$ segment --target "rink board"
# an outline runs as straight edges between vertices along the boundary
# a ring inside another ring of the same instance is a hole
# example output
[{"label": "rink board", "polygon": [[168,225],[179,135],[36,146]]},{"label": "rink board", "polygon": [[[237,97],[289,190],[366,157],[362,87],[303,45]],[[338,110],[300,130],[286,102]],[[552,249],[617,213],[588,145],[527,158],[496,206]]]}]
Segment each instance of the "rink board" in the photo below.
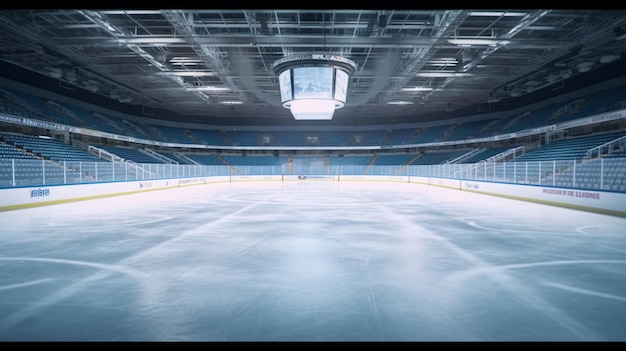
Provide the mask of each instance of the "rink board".
[{"label": "rink board", "polygon": [[264,175],[258,176],[250,175],[248,176],[222,176],[119,182],[43,186],[0,189],[0,211],[56,204],[65,202],[85,200],[179,187],[210,184],[214,183],[253,182],[267,181],[278,182],[284,181],[297,182],[328,181],[333,182],[393,182],[419,184],[514,199],[626,217],[626,194],[622,193],[573,189],[531,185],[525,185],[427,177],[405,176],[329,175]]}]

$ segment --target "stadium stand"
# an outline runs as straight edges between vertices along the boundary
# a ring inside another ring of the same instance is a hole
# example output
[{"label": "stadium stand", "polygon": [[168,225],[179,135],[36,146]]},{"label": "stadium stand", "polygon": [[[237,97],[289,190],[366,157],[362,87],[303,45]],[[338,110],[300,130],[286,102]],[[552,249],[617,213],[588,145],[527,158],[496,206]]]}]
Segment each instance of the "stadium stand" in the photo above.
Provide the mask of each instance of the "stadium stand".
[{"label": "stadium stand", "polygon": [[226,161],[225,161],[216,155],[210,154],[182,154],[184,155],[189,159],[193,160],[196,164],[205,165],[217,165],[222,166],[227,165]]},{"label": "stadium stand", "polygon": [[128,147],[113,146],[105,145],[99,145],[98,147],[112,154],[116,155],[122,159],[127,160],[138,163],[164,163],[164,161],[149,154],[142,150]]},{"label": "stadium stand", "polygon": [[[213,167],[228,166],[219,172],[211,168],[210,172],[258,173],[325,174],[431,174],[432,168],[441,165],[453,165],[457,176],[470,166],[475,175],[489,180],[625,192],[626,152],[623,139],[626,134],[624,119],[575,127],[575,137],[567,137],[567,130],[552,129],[550,133],[514,139],[512,143],[484,142],[472,145],[472,138],[489,137],[582,119],[599,114],[626,108],[626,86],[621,86],[558,102],[469,122],[442,122],[438,125],[397,128],[382,125],[379,130],[286,131],[278,130],[238,131],[234,130],[200,129],[189,126],[174,127],[136,121],[132,118],[122,118],[89,107],[27,93],[2,86],[0,90],[0,114],[22,117],[159,143],[173,143],[181,146],[161,150],[157,147],[130,145],[108,137],[86,137],[76,134],[74,139],[57,140],[47,128],[26,127],[4,124],[0,138],[0,186],[23,186],[58,183],[98,181],[114,181],[172,174],[146,171],[152,167],[129,166],[129,164]],[[309,155],[292,152],[279,156],[273,153],[248,153],[237,151],[236,146],[326,147],[347,147],[340,151],[326,151],[321,154]],[[379,151],[362,154],[348,150],[352,146],[384,147]],[[417,147],[426,144],[464,141],[456,147]],[[209,146],[216,150],[205,152],[186,145]],[[97,149],[106,151],[108,158],[95,156]],[[202,174],[203,170],[194,168],[193,175]],[[219,148],[235,146],[225,153]],[[60,136],[70,137],[68,133],[59,132]]]},{"label": "stadium stand", "polygon": [[584,158],[588,150],[624,136],[625,132],[617,133],[599,134],[588,136],[578,137],[555,141],[547,145],[541,147],[537,149],[528,151],[523,155],[515,159],[516,162],[533,161],[573,160]]}]

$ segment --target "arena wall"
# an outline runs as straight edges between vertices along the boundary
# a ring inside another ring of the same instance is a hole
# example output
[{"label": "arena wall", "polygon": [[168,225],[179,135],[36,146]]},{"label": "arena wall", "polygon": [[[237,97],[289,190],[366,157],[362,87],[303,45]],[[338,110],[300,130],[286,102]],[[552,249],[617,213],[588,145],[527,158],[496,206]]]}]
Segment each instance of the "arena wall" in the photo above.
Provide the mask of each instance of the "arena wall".
[{"label": "arena wall", "polygon": [[525,201],[617,216],[626,217],[626,193],[595,191],[532,185],[525,185],[467,180],[409,176],[327,175],[260,175],[262,176],[248,175],[244,176],[219,176],[120,182],[41,186],[0,189],[0,211],[12,210],[114,196],[118,196],[185,186],[205,185],[213,183],[273,181],[309,182],[313,181],[370,182],[401,182],[419,185],[435,186],[447,189],[472,192],[492,196],[496,196]]}]

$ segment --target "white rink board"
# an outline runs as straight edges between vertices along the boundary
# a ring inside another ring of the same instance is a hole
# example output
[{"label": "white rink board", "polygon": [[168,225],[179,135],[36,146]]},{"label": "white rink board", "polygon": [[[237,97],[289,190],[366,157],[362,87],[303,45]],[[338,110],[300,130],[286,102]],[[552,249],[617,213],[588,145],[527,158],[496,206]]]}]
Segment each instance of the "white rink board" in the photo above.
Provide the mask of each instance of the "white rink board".
[{"label": "white rink board", "polygon": [[446,188],[479,193],[487,195],[507,197],[522,200],[622,216],[626,216],[626,194],[620,193],[559,188],[530,185],[509,184],[428,177],[402,176],[374,176],[362,175],[342,176],[322,175],[318,176],[288,175],[277,175],[245,176],[222,176],[151,180],[141,181],[29,187],[12,188],[0,190],[0,211],[7,210],[91,199],[100,197],[115,196],[162,189],[213,183],[233,182],[268,181],[276,182],[285,181],[297,181],[302,182],[317,181],[362,182],[400,182],[430,185]]},{"label": "white rink board", "polygon": [[577,209],[621,216],[626,216],[626,194],[622,193],[561,188],[543,186],[514,184],[438,178],[424,177],[417,177],[411,176],[410,182],[479,193],[487,195],[499,196],[521,200]]},{"label": "white rink board", "polygon": [[538,202],[563,205],[567,207],[571,207],[585,209],[596,209],[626,213],[626,194],[620,193],[590,190],[585,190],[529,185],[521,185],[471,181],[463,180],[461,183],[461,190],[472,191],[486,194],[503,195],[516,198],[523,200],[532,200]]},{"label": "white rink board", "polygon": [[194,178],[149,180],[125,182],[114,182],[48,186],[24,187],[4,189],[0,189],[0,210],[5,210],[25,207],[29,207],[90,199],[95,198],[128,194],[170,188],[204,184],[209,182],[228,181],[228,177],[224,180],[223,177],[213,177],[211,178],[199,177]]}]

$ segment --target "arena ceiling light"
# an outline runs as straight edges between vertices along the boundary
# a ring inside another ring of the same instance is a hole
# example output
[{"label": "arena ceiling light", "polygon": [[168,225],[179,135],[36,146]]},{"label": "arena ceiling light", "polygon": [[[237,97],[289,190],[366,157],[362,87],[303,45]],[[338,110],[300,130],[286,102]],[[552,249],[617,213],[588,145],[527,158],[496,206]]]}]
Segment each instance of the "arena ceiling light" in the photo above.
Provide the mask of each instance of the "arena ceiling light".
[{"label": "arena ceiling light", "polygon": [[157,73],[160,74],[174,76],[180,76],[197,77],[210,76],[214,76],[215,74],[211,71],[185,70],[182,70],[178,71],[164,71]]},{"label": "arena ceiling light", "polygon": [[226,87],[206,86],[195,86],[193,87],[186,87],[185,90],[188,91],[227,91],[230,89]]},{"label": "arena ceiling light", "polygon": [[528,14],[524,12],[513,12],[491,11],[471,11],[469,15],[472,16],[498,17],[507,16],[519,16],[517,17],[525,16]]},{"label": "arena ceiling light", "polygon": [[331,120],[335,110],[345,106],[350,75],[354,73],[356,65],[353,61],[341,56],[317,54],[303,54],[284,57],[276,61],[272,67],[279,80],[282,106],[290,110],[296,120]]},{"label": "arena ceiling light", "polygon": [[469,73],[463,73],[448,71],[434,71],[426,72],[422,71],[417,73],[416,76],[420,77],[441,78],[447,78],[468,77],[473,75]]},{"label": "arena ceiling light", "polygon": [[202,59],[193,57],[174,57],[169,60],[169,61],[171,65],[183,66],[196,65],[201,65],[204,63]]},{"label": "arena ceiling light", "polygon": [[414,87],[405,87],[400,90],[405,91],[414,92],[421,91],[433,91],[433,89],[432,87],[416,86]]},{"label": "arena ceiling light", "polygon": [[491,46],[506,45],[510,44],[510,41],[506,40],[495,39],[485,38],[459,38],[455,39],[447,39],[448,43],[455,45],[463,46],[480,45],[486,45]]}]

